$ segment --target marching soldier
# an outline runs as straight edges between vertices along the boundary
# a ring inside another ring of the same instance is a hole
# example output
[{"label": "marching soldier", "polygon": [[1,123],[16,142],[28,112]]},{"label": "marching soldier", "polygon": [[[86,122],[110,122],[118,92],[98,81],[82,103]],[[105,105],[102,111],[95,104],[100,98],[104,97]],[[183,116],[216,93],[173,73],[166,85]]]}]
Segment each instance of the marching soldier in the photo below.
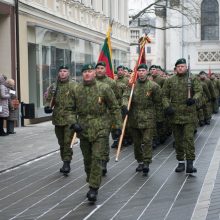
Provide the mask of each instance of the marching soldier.
[{"label": "marching soldier", "polygon": [[[164,113],[162,105],[162,98],[161,101],[159,105],[156,105],[157,110],[156,125],[156,134],[153,141],[153,148],[160,144],[163,144],[166,140],[167,136],[166,134],[165,119]],[[161,88],[162,88],[165,81],[166,80],[159,75],[159,71],[161,71],[160,67],[156,66],[157,65],[152,65],[149,70],[152,76],[152,80],[157,83],[160,87]]]},{"label": "marching soldier", "polygon": [[115,96],[111,88],[107,84],[98,82],[95,78],[95,69],[92,64],[87,64],[82,67],[83,82],[78,85],[75,90],[75,107],[77,119],[77,122],[71,125],[71,127],[77,134],[80,139],[80,147],[83,155],[84,161],[84,166],[87,177],[86,180],[89,184],[90,189],[87,194],[88,200],[93,202],[96,201],[99,187],[100,187],[102,175],[102,167],[103,153],[106,147],[106,140],[109,136],[109,117],[111,114],[111,119],[114,124],[116,128],[116,134],[118,138],[121,134],[121,116],[118,104]]},{"label": "marching soldier", "polygon": [[[160,103],[161,99],[160,98],[161,94],[160,87],[155,83],[147,79],[147,64],[140,64],[137,69],[138,73],[138,79],[135,86],[130,108],[129,113],[128,119],[130,123],[134,145],[134,152],[135,158],[139,164],[135,171],[140,172],[142,171],[145,176],[149,171],[149,165],[152,161],[152,145],[153,135],[156,127],[156,123],[155,104]],[[129,91],[123,95],[123,110],[125,114],[127,112],[127,108],[129,96]]]},{"label": "marching soldier", "polygon": [[74,103],[73,95],[76,84],[75,82],[70,81],[70,75],[69,70],[67,66],[60,66],[58,74],[57,82],[51,85],[48,90],[48,94],[46,98],[46,104],[44,110],[46,114],[52,113],[52,122],[55,126],[55,132],[60,148],[60,155],[63,162],[63,166],[59,171],[65,174],[70,173],[70,165],[72,158],[72,148],[70,147],[73,134],[73,131],[69,129],[69,126],[73,121],[75,117],[75,113],[71,110]]},{"label": "marching soldier", "polygon": [[[101,83],[104,83],[110,86],[110,87],[114,93],[117,98],[118,96],[118,91],[116,83],[113,79],[109,78],[106,74],[106,63],[102,61],[101,61],[97,63],[95,67],[96,71],[96,80]],[[102,175],[105,176],[107,172],[107,164],[109,161],[109,151],[110,153],[109,146],[109,136],[110,135],[106,136],[106,144],[103,156],[102,165]],[[110,117],[110,114],[108,118],[110,119],[109,124],[109,135],[112,127],[111,115]]]},{"label": "marching soldier", "polygon": [[[163,103],[166,115],[170,116],[172,127],[173,132],[175,140],[176,152],[176,157],[179,163],[174,172],[183,172],[185,169],[185,158],[187,162],[186,169],[186,173],[193,173],[198,171],[193,166],[193,162],[195,158],[194,135],[197,120],[196,109],[196,104],[197,100],[201,98],[202,92],[202,88],[196,78],[191,79],[190,86],[187,72],[186,59],[182,58],[177,60],[175,65],[177,73],[172,77],[166,80],[162,89],[163,93]],[[190,91],[190,98],[189,94]]]},{"label": "marching soldier", "polygon": [[[129,80],[128,79],[125,75],[124,68],[124,66],[120,65],[117,68],[117,78],[115,79],[118,90],[118,94],[117,92],[116,97],[118,101],[119,107],[122,107],[122,97],[124,93],[128,88],[128,84]],[[119,140],[115,137],[114,132],[115,129],[112,129],[112,133],[113,143],[111,146],[111,148],[117,148]],[[132,142],[130,138],[126,137],[125,136],[128,134],[125,134],[125,135],[123,139],[123,145],[125,146],[131,143]]]}]

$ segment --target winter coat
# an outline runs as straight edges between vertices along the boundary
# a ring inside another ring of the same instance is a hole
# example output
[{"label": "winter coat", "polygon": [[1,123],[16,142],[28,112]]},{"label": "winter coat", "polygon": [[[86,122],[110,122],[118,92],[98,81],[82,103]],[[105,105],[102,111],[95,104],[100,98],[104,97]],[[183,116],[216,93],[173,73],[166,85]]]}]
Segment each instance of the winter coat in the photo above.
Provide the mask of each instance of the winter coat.
[{"label": "winter coat", "polygon": [[10,97],[9,91],[7,87],[5,85],[5,80],[3,76],[4,75],[0,75],[0,117],[4,118],[9,116],[9,101],[8,101]]}]

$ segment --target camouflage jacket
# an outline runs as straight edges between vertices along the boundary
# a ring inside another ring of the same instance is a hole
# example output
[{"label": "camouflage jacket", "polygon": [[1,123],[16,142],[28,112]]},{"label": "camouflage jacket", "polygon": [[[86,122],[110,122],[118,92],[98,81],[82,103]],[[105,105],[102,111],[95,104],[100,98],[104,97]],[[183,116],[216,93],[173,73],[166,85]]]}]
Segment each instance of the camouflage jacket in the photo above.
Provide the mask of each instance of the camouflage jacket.
[{"label": "camouflage jacket", "polygon": [[210,79],[211,82],[214,88],[215,94],[216,94],[216,98],[220,97],[219,96],[219,88],[220,90],[219,85],[219,81],[215,79]]},{"label": "camouflage jacket", "polygon": [[86,84],[82,82],[76,87],[75,94],[77,121],[81,126],[83,130],[79,135],[79,138],[84,137],[89,139],[89,141],[93,141],[101,136],[105,137],[108,133],[111,126],[111,120],[117,128],[121,128],[122,119],[117,100],[111,88],[107,84],[99,82],[95,80],[90,84]]},{"label": "camouflage jacket", "polygon": [[96,80],[99,82],[104,83],[110,86],[110,87],[114,93],[117,98],[118,94],[118,90],[115,80],[112,79],[105,75],[106,76],[100,77],[96,77]]},{"label": "camouflage jacket", "polygon": [[[130,126],[134,128],[143,129],[149,128],[153,128],[154,130],[156,123],[156,105],[161,103],[161,90],[159,86],[155,83],[151,81],[147,80],[143,81],[137,80],[136,84],[135,85],[133,94],[130,108],[128,117]],[[130,95],[130,91],[129,91],[123,95],[123,105],[128,105],[129,95]]]},{"label": "camouflage jacket", "polygon": [[214,99],[216,99],[217,98],[214,87],[210,79],[207,78],[207,79],[203,81],[207,84],[210,94],[211,94],[211,98]]},{"label": "camouflage jacket", "polygon": [[58,81],[57,84],[53,84],[49,87],[48,91],[48,95],[46,101],[46,105],[44,106],[50,106],[51,99],[53,98],[54,100],[52,118],[52,124],[61,126],[68,125],[74,123],[75,117],[75,112],[73,111],[74,101],[74,91],[76,84],[77,83],[67,80],[69,81],[62,82]]},{"label": "camouflage jacket", "polygon": [[122,105],[122,100],[123,94],[127,91],[128,87],[128,79],[125,77],[121,77],[116,79],[116,84],[118,89],[118,93],[116,97],[118,101],[120,108]]},{"label": "camouflage jacket", "polygon": [[[164,84],[162,89],[163,97],[163,104],[164,108],[166,108],[170,106],[174,109],[175,113],[171,118],[171,122],[175,124],[197,123],[196,122],[197,118],[196,113],[196,105],[187,106],[186,102],[188,98],[188,79],[187,74],[185,74],[181,76],[179,75],[175,75],[172,77],[166,80]],[[198,80],[199,79],[193,78],[191,82],[191,97],[197,100],[201,99],[202,93],[202,87]]]},{"label": "camouflage jacket", "polygon": [[155,82],[162,88],[165,81],[165,79],[157,75],[156,76],[152,76],[153,78],[154,83]]}]

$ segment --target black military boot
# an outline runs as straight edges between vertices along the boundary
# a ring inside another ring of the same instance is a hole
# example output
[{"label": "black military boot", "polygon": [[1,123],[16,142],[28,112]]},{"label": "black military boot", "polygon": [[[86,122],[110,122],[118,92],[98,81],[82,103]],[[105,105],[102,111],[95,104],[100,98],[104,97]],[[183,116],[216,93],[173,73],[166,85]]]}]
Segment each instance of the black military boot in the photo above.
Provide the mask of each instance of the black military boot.
[{"label": "black military boot", "polygon": [[143,174],[146,175],[148,174],[149,170],[149,163],[145,163],[144,165],[143,163]]},{"label": "black military boot", "polygon": [[67,174],[68,173],[69,173],[71,169],[70,166],[70,161],[65,161],[63,162],[63,166],[64,167],[60,168],[60,172],[63,173]]},{"label": "black military boot", "polygon": [[117,148],[118,146],[118,140],[114,140],[113,145],[112,143],[111,148]]},{"label": "black military boot", "polygon": [[143,165],[144,167],[143,163],[139,163],[138,167],[136,168],[136,172],[140,172],[143,171]]},{"label": "black military boot", "polygon": [[183,162],[179,163],[178,164],[178,165],[175,170],[175,172],[181,172],[185,171],[185,163]]},{"label": "black military boot", "polygon": [[102,176],[105,176],[107,172],[107,161],[102,161]]},{"label": "black military boot", "polygon": [[187,160],[186,171],[187,174],[196,173],[197,171],[198,170],[194,167],[193,166],[193,160]]},{"label": "black military boot", "polygon": [[96,188],[90,187],[90,189],[87,194],[87,197],[89,201],[94,202],[97,200],[98,190],[98,188]]}]

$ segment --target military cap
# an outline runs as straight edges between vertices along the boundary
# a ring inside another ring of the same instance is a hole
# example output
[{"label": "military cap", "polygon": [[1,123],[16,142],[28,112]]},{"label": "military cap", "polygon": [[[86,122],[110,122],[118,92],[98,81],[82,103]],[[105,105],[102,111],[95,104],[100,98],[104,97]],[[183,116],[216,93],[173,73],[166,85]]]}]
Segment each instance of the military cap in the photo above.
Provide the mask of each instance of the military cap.
[{"label": "military cap", "polygon": [[63,69],[67,69],[68,71],[69,67],[65,65],[61,65],[59,68],[59,70]]},{"label": "military cap", "polygon": [[180,64],[186,64],[186,59],[185,58],[181,58],[177,60],[175,64],[175,66],[179,65]]},{"label": "military cap", "polygon": [[129,68],[128,67],[124,67],[124,71],[125,70],[129,71]]},{"label": "military cap", "polygon": [[150,71],[152,68],[156,68],[155,69],[159,67],[156,65],[151,65],[149,69]]},{"label": "military cap", "polygon": [[139,65],[137,69],[137,70],[142,69],[146,69],[147,71],[148,68],[146,64],[143,63]]},{"label": "military cap", "polygon": [[96,64],[95,68],[97,68],[97,66],[101,66],[106,67],[106,63],[104,61],[100,61]]},{"label": "military cap", "polygon": [[204,75],[202,74],[206,75],[206,72],[205,71],[201,71],[200,70],[199,75]]},{"label": "military cap", "polygon": [[93,65],[91,64],[84,64],[81,70],[81,72],[88,70],[92,70],[95,69]]},{"label": "military cap", "polygon": [[162,67],[161,66],[157,66],[156,68],[162,71],[163,71]]},{"label": "military cap", "polygon": [[117,68],[118,71],[119,68],[123,68],[124,70],[124,66],[123,65],[119,65]]}]

